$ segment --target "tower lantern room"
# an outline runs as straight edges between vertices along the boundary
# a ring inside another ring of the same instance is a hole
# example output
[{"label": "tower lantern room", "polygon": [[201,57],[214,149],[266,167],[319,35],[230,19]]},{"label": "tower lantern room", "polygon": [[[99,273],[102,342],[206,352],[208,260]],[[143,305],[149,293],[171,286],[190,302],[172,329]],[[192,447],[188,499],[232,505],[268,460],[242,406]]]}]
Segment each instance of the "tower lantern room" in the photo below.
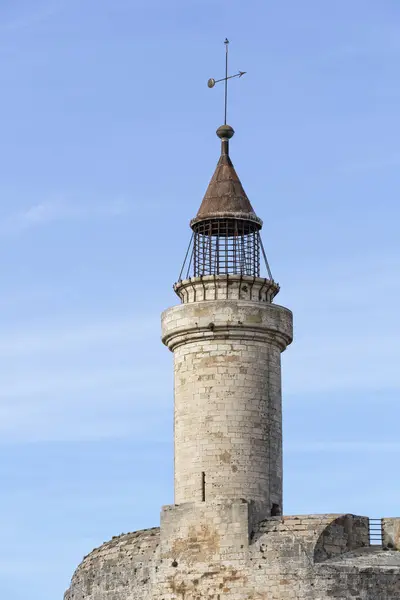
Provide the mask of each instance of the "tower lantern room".
[{"label": "tower lantern room", "polygon": [[262,220],[256,215],[239,179],[229,155],[229,142],[235,133],[230,125],[222,125],[216,132],[221,141],[221,156],[197,214],[190,222],[193,234],[179,278],[196,277],[230,275],[261,277],[261,262],[264,261],[268,277],[274,290],[274,296],[280,288],[273,281],[260,234]]}]

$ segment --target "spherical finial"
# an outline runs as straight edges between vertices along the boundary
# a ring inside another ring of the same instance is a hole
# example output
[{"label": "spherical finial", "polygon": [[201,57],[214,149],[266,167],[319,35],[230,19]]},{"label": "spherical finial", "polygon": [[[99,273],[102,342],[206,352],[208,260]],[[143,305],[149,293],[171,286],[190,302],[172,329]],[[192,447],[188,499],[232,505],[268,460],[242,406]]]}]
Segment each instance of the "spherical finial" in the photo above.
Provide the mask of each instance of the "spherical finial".
[{"label": "spherical finial", "polygon": [[225,124],[219,127],[216,132],[217,136],[221,139],[231,139],[235,133],[233,128],[230,126]]}]

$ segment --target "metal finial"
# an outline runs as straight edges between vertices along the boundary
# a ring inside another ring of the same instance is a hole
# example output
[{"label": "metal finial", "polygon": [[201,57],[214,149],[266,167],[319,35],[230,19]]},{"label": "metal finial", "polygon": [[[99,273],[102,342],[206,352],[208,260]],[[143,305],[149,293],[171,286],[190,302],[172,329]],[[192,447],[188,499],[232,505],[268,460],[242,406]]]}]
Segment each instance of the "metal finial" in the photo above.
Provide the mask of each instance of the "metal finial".
[{"label": "metal finial", "polygon": [[213,88],[217,82],[225,81],[225,92],[224,115],[224,125],[228,124],[227,123],[227,112],[228,90],[228,80],[234,78],[238,77],[242,77],[246,72],[239,71],[238,73],[234,75],[228,76],[228,52],[229,40],[226,38],[224,42],[226,50],[225,65],[225,77],[217,80],[210,78],[208,81],[208,87]]}]

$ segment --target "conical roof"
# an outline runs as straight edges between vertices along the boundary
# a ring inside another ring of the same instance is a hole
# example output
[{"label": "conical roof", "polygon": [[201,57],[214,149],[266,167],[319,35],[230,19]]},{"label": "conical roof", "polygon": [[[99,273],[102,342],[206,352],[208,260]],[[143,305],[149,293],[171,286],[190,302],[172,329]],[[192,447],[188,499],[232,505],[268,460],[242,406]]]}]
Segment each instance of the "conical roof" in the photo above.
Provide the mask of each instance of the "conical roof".
[{"label": "conical roof", "polygon": [[229,138],[233,137],[234,131],[230,126],[224,125],[217,130],[217,135],[222,139],[221,148],[221,154],[215,171],[212,177],[200,207],[196,216],[191,222],[191,227],[200,221],[218,218],[232,218],[256,222],[261,229],[262,221],[256,215],[239,179],[229,155]]}]

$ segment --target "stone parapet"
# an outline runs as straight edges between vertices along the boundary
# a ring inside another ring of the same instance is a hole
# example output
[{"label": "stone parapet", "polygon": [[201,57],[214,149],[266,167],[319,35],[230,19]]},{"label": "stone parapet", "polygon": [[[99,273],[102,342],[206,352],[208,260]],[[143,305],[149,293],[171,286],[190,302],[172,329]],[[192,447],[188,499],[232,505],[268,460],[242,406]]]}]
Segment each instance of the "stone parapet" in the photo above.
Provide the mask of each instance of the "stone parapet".
[{"label": "stone parapet", "polygon": [[272,280],[253,276],[240,275],[234,274],[228,274],[224,275],[211,275],[199,277],[194,277],[177,282],[174,286],[174,290],[183,303],[200,302],[212,300],[242,300],[246,301],[271,303],[273,299],[279,291],[279,285]]},{"label": "stone parapet", "polygon": [[[268,558],[271,563],[277,556],[280,561],[283,552],[281,546],[284,539],[286,548],[294,547],[294,556],[300,556],[302,562],[305,558],[313,563],[319,563],[357,549],[369,547],[369,518],[348,514],[318,514],[316,515],[304,515],[286,516],[266,519],[259,523],[254,532],[253,547],[268,548]],[[297,548],[301,546],[302,552]]]}]

